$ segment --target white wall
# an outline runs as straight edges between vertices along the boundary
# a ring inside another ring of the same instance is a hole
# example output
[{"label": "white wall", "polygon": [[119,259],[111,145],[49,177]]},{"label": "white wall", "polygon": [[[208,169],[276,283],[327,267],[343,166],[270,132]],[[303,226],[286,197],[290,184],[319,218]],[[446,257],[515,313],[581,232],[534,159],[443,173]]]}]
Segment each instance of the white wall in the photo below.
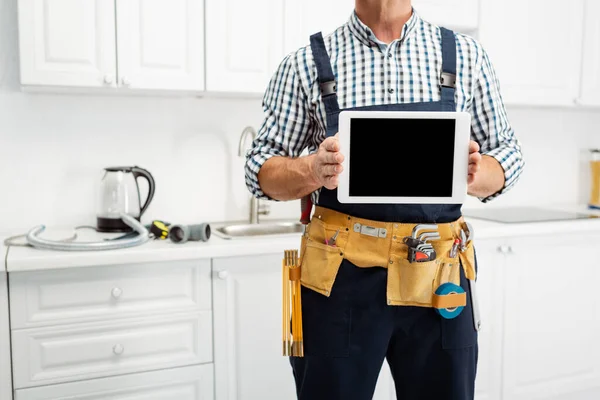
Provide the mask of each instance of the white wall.
[{"label": "white wall", "polygon": [[[26,94],[21,92],[18,83],[18,69],[16,0],[0,0],[0,174],[0,186],[3,190],[0,202],[0,232],[17,233],[36,224],[70,226],[94,222],[96,190],[103,166],[138,164],[150,170],[158,181],[156,197],[147,214],[149,218],[158,218],[173,222],[194,222],[243,219],[247,217],[248,199],[243,176],[243,161],[237,157],[238,136],[246,125],[259,126],[262,115],[260,99],[217,99]],[[510,109],[509,114],[525,149],[527,171],[518,188],[490,204],[494,205],[568,203],[585,201],[587,187],[579,182],[588,176],[581,151],[590,146],[600,147],[600,112],[580,111]],[[298,205],[274,204],[272,217],[297,217]],[[470,201],[469,206],[477,206],[477,201]]]}]

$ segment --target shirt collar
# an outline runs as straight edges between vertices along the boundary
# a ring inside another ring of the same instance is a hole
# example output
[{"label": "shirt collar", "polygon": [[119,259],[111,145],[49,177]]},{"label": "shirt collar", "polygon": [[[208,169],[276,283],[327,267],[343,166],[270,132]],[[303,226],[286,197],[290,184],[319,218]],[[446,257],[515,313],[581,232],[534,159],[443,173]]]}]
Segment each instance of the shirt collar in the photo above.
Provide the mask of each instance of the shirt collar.
[{"label": "shirt collar", "polygon": [[[368,46],[376,45],[379,47],[388,46],[377,38],[369,27],[362,22],[354,10],[347,24],[351,32],[359,41]],[[420,19],[420,18],[413,7],[411,16],[403,28],[400,40],[404,40],[414,29]]]}]

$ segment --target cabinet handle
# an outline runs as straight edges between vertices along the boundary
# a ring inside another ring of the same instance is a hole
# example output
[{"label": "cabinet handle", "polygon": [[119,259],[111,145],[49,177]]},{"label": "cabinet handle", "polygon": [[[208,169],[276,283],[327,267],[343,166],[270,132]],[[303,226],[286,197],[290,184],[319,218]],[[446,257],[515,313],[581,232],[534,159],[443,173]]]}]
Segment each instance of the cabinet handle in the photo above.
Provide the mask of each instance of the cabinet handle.
[{"label": "cabinet handle", "polygon": [[116,355],[120,355],[124,352],[124,348],[121,344],[117,344],[113,346],[113,353]]},{"label": "cabinet handle", "polygon": [[503,254],[507,254],[509,251],[509,246],[503,245],[502,245],[498,247],[498,252],[502,253]]},{"label": "cabinet handle", "polygon": [[119,299],[123,292],[121,288],[117,287],[116,287],[112,289],[111,294],[114,299]]},{"label": "cabinet handle", "polygon": [[219,271],[218,274],[218,278],[222,280],[224,280],[228,278],[228,272],[226,271]]},{"label": "cabinet handle", "polygon": [[121,80],[122,84],[125,86],[129,86],[131,83],[130,79],[128,77],[124,76],[123,76]]},{"label": "cabinet handle", "polygon": [[107,73],[104,77],[104,83],[109,85],[113,83],[114,81],[114,77],[112,75],[108,74]]}]

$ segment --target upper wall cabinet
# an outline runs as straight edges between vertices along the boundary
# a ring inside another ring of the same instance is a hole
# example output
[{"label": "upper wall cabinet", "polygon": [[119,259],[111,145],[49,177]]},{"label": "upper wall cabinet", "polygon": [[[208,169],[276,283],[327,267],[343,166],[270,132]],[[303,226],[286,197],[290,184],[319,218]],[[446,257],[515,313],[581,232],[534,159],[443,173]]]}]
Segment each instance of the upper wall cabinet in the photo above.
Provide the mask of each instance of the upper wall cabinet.
[{"label": "upper wall cabinet", "polygon": [[301,1],[289,0],[285,2],[285,52],[289,53],[309,44],[310,35],[318,32],[322,32],[324,36],[332,32],[347,22],[351,16],[354,10],[354,1],[344,0],[330,0],[326,1],[318,0],[307,0]]},{"label": "upper wall cabinet", "polygon": [[580,87],[584,0],[573,0],[566,3],[562,0],[481,0],[479,38],[487,51],[499,77],[504,101],[509,104],[561,106],[573,106],[579,97]]},{"label": "upper wall cabinet", "polygon": [[204,70],[203,51],[204,19],[203,0],[117,0],[118,64],[119,82],[122,86],[134,88],[180,90],[203,90]]},{"label": "upper wall cabinet", "polygon": [[89,87],[116,86],[115,1],[97,0],[19,0],[20,59],[21,69],[21,83],[25,85],[51,85]]},{"label": "upper wall cabinet", "polygon": [[28,85],[78,87],[115,87],[145,89],[183,90],[195,91],[204,89],[204,71],[203,0],[19,0],[20,53],[21,57],[21,84]]},{"label": "upper wall cabinet", "polygon": [[585,23],[582,76],[581,93],[579,100],[579,104],[590,106],[600,106],[600,25],[599,21],[600,11],[600,2],[597,0],[586,0],[585,7]]},{"label": "upper wall cabinet", "polygon": [[263,93],[284,55],[283,44],[283,0],[206,0],[206,71],[208,91],[243,93]]},{"label": "upper wall cabinet", "polygon": [[471,32],[477,29],[478,23],[479,0],[413,0],[412,3],[415,9],[422,18],[431,23],[461,32]]}]

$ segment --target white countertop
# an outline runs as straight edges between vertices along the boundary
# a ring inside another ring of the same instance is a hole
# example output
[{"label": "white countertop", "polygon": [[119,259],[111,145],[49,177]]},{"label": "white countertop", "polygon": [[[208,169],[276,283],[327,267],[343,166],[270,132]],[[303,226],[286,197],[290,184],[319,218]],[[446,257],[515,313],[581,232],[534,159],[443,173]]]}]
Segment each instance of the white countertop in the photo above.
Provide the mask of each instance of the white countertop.
[{"label": "white countertop", "polygon": [[[7,249],[0,242],[0,254],[6,254],[6,258],[2,256],[2,262],[6,261],[6,270],[10,272],[93,266],[199,259],[278,253],[286,249],[298,248],[301,234],[293,234],[256,238],[233,239],[227,240],[213,234],[208,242],[190,242],[183,244],[175,244],[167,240],[154,240],[143,245],[127,249],[102,251],[75,251],[71,252],[43,250],[34,248],[13,246]],[[467,220],[472,223],[475,233],[475,239],[500,239],[521,236],[564,234],[569,233],[600,232],[600,219],[514,224],[498,223],[471,218]],[[59,229],[53,230],[49,229],[43,236],[56,239],[70,236],[72,231]],[[98,234],[90,230],[78,231],[80,241],[98,240]],[[573,207],[554,208],[573,211]]]}]

